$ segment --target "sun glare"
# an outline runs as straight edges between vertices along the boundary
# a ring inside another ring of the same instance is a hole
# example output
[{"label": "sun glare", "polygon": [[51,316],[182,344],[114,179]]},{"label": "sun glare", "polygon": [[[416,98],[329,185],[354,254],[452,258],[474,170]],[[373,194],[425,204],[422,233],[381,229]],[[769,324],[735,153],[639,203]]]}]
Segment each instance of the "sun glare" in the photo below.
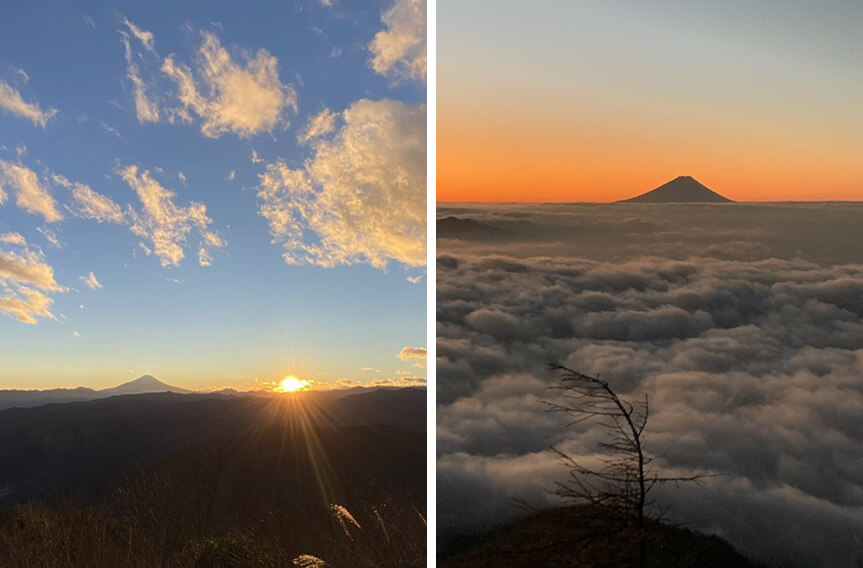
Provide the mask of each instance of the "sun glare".
[{"label": "sun glare", "polygon": [[301,380],[294,376],[286,376],[275,389],[277,392],[294,392],[303,390],[310,385],[308,380]]}]

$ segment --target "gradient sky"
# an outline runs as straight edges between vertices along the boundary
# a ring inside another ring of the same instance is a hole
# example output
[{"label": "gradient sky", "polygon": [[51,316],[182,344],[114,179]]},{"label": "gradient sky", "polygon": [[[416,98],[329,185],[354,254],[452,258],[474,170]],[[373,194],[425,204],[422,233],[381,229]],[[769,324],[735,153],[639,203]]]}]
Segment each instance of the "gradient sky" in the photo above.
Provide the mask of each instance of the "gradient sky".
[{"label": "gradient sky", "polygon": [[442,3],[438,9],[437,192],[438,201],[608,201],[635,196],[680,175],[691,175],[713,189],[735,200],[863,200],[863,66],[863,44],[859,40],[863,17],[863,4],[851,1],[659,1],[551,0],[547,2],[472,0]]},{"label": "gradient sky", "polygon": [[18,3],[6,7],[0,23],[0,388],[107,387],[149,372],[167,383],[193,388],[249,387],[293,374],[309,380],[414,383],[425,377],[425,3],[417,0],[298,0],[294,2],[184,2]]}]

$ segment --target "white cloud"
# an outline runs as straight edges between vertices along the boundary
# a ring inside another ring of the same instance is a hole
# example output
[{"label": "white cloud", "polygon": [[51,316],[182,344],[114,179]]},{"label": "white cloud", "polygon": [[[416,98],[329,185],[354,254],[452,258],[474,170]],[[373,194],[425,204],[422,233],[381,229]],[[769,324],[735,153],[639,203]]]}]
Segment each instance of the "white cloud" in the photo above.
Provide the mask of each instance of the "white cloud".
[{"label": "white cloud", "polygon": [[360,100],[342,113],[344,126],[330,137],[316,139],[312,145],[313,154],[300,169],[290,169],[283,160],[269,164],[262,175],[258,193],[260,214],[267,219],[274,240],[285,247],[284,260],[290,264],[313,264],[326,267],[364,262],[383,270],[390,259],[411,266],[422,266],[426,261],[426,105],[409,105],[389,100],[376,101]]},{"label": "white cloud", "polygon": [[404,347],[397,356],[404,361],[415,359],[425,360],[427,357],[427,351],[425,348],[409,347]]},{"label": "white cloud", "polygon": [[225,179],[228,181],[232,181],[235,179],[236,175],[236,171],[232,169],[231,169],[228,174],[227,174]]},{"label": "white cloud", "polygon": [[419,276],[411,277],[407,277],[408,281],[413,284],[417,284],[422,281],[423,277],[423,275],[417,275]]},{"label": "white cloud", "polygon": [[403,377],[393,377],[382,379],[375,379],[367,382],[364,386],[371,387],[425,387],[428,381],[422,377]]},{"label": "white cloud", "polygon": [[185,185],[187,184],[187,179],[185,175],[182,171],[179,171],[177,175],[178,179]]},{"label": "white cloud", "polygon": [[253,55],[244,53],[245,65],[235,62],[227,51],[221,45],[217,36],[204,30],[202,45],[197,54],[195,69],[175,61],[172,54],[163,61],[162,71],[177,84],[180,107],[172,110],[174,118],[186,122],[192,122],[192,112],[202,120],[201,131],[205,136],[214,138],[231,131],[244,139],[263,132],[271,132],[276,126],[286,125],[285,108],[297,111],[297,96],[293,86],[281,84],[278,73],[278,59],[262,48]]},{"label": "white cloud", "polygon": [[305,144],[316,138],[323,136],[332,132],[336,126],[336,121],[339,115],[327,108],[326,108],[308,120],[305,126],[299,133],[297,137],[299,142]]},{"label": "white cloud", "polygon": [[21,96],[20,92],[4,81],[0,80],[0,107],[13,115],[30,120],[37,126],[45,127],[49,119],[58,113],[57,109],[50,108],[43,110],[38,103],[33,102],[31,103],[25,101]]},{"label": "white cloud", "polygon": [[4,234],[0,234],[0,243],[12,244],[22,246],[26,246],[26,240],[21,234],[17,233],[6,233]]},{"label": "white cloud", "polygon": [[342,51],[341,47],[333,46],[329,55],[330,58],[337,58],[341,56],[342,55]]},{"label": "white cloud", "polygon": [[116,137],[121,140],[123,140],[122,136],[117,129],[111,126],[103,121],[100,121],[99,124],[100,128],[106,132]]},{"label": "white cloud", "polygon": [[84,14],[80,17],[82,17],[82,21],[87,25],[88,25],[94,29],[96,28],[96,25],[92,17],[88,15]]},{"label": "white cloud", "polygon": [[198,258],[200,266],[205,267],[212,265],[213,258],[211,254],[205,248],[201,247],[198,252]]},{"label": "white cloud", "polygon": [[63,248],[63,246],[56,234],[52,231],[45,227],[41,227],[36,229],[45,239],[51,247],[56,248]]},{"label": "white cloud", "polygon": [[263,159],[259,157],[259,156],[256,150],[252,149],[251,155],[251,159],[250,157],[252,163],[255,164],[263,162]]},{"label": "white cloud", "polygon": [[80,217],[97,220],[99,222],[110,222],[119,224],[123,222],[123,214],[119,205],[109,198],[93,190],[87,185],[71,181],[63,176],[54,174],[51,179],[58,185],[71,189],[76,206],[74,213]]},{"label": "white cloud", "polygon": [[18,234],[10,239],[0,239],[0,243],[12,244],[16,246],[25,246],[24,250],[10,250],[0,246],[0,312],[14,317],[22,323],[37,324],[37,317],[55,318],[49,309],[53,301],[49,294],[55,292],[62,292],[66,290],[56,282],[52,267],[46,263],[42,253],[36,249],[29,249]]},{"label": "white cloud", "polygon": [[141,210],[137,211],[129,205],[126,215],[130,221],[132,232],[142,238],[150,241],[152,249],[140,243],[146,252],[158,256],[163,266],[178,265],[185,256],[183,248],[192,229],[196,229],[201,238],[201,249],[222,247],[226,244],[217,234],[207,229],[212,220],[206,215],[206,206],[198,202],[192,202],[186,207],[177,206],[174,202],[175,194],[153,179],[148,170],[139,173],[137,166],[129,165],[118,170],[118,174],[137,193],[142,205]]},{"label": "white cloud", "polygon": [[155,48],[153,33],[138,27],[127,19],[125,17],[122,22],[128,27],[129,31],[144,47],[148,51],[156,55],[157,55]]},{"label": "white cloud", "polygon": [[379,31],[369,45],[369,49],[373,55],[370,66],[379,74],[392,77],[406,79],[425,80],[427,71],[426,10],[426,0],[395,0],[392,6],[380,15],[386,29]]},{"label": "white cloud", "polygon": [[[140,123],[157,122],[160,118],[159,108],[155,98],[148,93],[148,86],[142,78],[140,69],[137,62],[136,57],[144,61],[149,58],[152,64],[153,58],[158,59],[154,44],[154,37],[152,33],[137,27],[125,17],[123,23],[129,31],[119,30],[124,48],[124,54],[127,64],[127,77],[132,83],[133,94],[136,110],[136,115]],[[144,48],[151,55],[146,57],[141,52],[133,53],[130,40],[130,35],[141,43]]]},{"label": "white cloud", "polygon": [[38,176],[34,171],[22,166],[8,161],[0,160],[0,204],[5,200],[5,193],[1,190],[4,185],[12,188],[16,193],[16,203],[18,207],[35,214],[41,214],[47,222],[56,222],[64,218],[57,208],[55,201],[47,189],[41,184]]},{"label": "white cloud", "polygon": [[96,277],[92,271],[86,276],[79,277],[83,282],[89,289],[95,290],[103,288],[102,284],[98,282]]},{"label": "white cloud", "polygon": [[76,331],[72,331],[72,335],[77,338],[79,338],[81,337],[80,333]]}]

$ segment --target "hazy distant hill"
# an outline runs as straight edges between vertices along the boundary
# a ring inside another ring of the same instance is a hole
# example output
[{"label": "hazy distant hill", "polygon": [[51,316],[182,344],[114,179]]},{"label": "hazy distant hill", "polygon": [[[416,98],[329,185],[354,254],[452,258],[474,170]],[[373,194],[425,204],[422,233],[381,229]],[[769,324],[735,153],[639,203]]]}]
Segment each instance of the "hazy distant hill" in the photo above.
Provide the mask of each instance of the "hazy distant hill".
[{"label": "hazy distant hill", "polygon": [[107,389],[97,390],[85,387],[79,387],[72,389],[24,390],[0,390],[0,410],[16,407],[30,407],[53,403],[94,400],[124,394],[139,394],[165,392],[184,393],[190,393],[191,391],[163,383],[151,375],[145,375],[134,380]]},{"label": "hazy distant hill", "polygon": [[648,192],[633,198],[620,201],[622,202],[663,203],[698,203],[721,202],[731,202],[733,201],[708,188],[690,176],[680,176]]},{"label": "hazy distant hill", "polygon": [[469,218],[461,218],[453,216],[449,216],[436,221],[436,233],[439,238],[469,239],[474,238],[500,238],[508,236],[509,233],[499,228],[488,225]]}]

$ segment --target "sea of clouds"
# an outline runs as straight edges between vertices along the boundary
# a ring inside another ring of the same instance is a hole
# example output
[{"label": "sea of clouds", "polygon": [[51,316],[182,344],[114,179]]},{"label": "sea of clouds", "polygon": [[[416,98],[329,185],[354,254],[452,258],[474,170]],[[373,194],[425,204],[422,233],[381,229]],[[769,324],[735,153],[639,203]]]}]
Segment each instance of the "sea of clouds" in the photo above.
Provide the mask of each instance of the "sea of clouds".
[{"label": "sea of clouds", "polygon": [[552,445],[589,460],[604,432],[586,423],[567,429],[565,416],[545,412],[542,402],[554,396],[547,388],[559,379],[546,368],[552,362],[602,377],[630,398],[648,394],[652,408],[645,441],[662,469],[675,473],[706,471],[721,474],[698,485],[662,489],[657,506],[673,505],[668,517],[696,529],[723,536],[749,557],[776,566],[860,566],[863,552],[863,204],[523,205],[439,206],[438,218],[453,216],[481,223],[465,232],[439,223],[437,274],[438,510],[439,546],[446,548],[454,536],[493,528],[524,514],[511,500],[519,497],[539,506],[554,503],[547,490],[567,472],[547,449]]}]

